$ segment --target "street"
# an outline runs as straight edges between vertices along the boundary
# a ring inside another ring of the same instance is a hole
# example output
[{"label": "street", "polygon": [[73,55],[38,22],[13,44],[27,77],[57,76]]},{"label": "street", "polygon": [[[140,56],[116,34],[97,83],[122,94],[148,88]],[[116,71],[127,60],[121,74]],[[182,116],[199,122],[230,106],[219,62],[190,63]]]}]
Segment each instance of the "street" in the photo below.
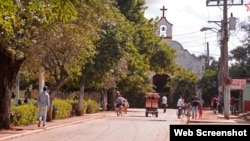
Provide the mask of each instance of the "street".
[{"label": "street", "polygon": [[101,118],[87,121],[76,124],[73,124],[62,127],[52,129],[48,130],[44,130],[40,132],[22,136],[8,140],[11,141],[45,141],[43,140],[50,141],[83,141],[118,141],[116,140],[123,141],[169,141],[169,124],[178,124],[183,123],[183,119],[177,119],[176,114],[176,109],[167,109],[167,113],[163,113],[163,109],[159,109],[159,113],[158,117],[152,116],[150,113],[149,117],[145,117],[145,109],[129,109],[127,114],[125,114],[121,117],[118,117],[115,112],[111,112],[108,116]]}]

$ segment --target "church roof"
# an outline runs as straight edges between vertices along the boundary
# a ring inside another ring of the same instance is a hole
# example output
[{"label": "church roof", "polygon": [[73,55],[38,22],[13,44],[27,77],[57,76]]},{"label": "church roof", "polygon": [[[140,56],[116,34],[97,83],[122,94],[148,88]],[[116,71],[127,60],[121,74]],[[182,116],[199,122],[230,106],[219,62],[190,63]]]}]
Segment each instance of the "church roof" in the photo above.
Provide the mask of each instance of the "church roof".
[{"label": "church roof", "polygon": [[162,21],[163,20],[165,21],[163,22],[169,23],[167,24],[174,25],[172,24],[167,20],[165,16],[165,11],[167,10],[164,5],[163,8],[159,9],[162,10],[162,16],[160,20],[159,19],[158,23]]},{"label": "church roof", "polygon": [[159,24],[162,20],[163,21],[171,25],[172,27],[173,24],[169,22],[166,18],[167,17],[161,17],[161,18],[158,22]]}]

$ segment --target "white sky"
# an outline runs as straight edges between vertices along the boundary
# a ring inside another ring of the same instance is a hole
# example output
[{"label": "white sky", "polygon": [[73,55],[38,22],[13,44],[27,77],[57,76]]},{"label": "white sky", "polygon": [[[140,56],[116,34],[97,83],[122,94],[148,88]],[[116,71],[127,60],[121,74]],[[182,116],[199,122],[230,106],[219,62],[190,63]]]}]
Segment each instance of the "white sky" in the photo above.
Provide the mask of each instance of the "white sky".
[{"label": "white sky", "polygon": [[[160,10],[164,5],[167,10],[165,12],[165,16],[169,22],[173,24],[173,39],[181,43],[184,48],[188,50],[192,54],[196,54],[197,56],[202,54],[206,54],[206,42],[209,42],[209,54],[217,59],[219,58],[220,54],[220,49],[219,45],[217,41],[217,34],[212,31],[201,32],[200,29],[203,27],[212,27],[220,30],[220,26],[213,22],[207,22],[210,21],[221,21],[223,18],[223,7],[213,6],[206,6],[206,0],[145,0],[148,8],[145,12],[145,18],[154,18],[162,16],[162,10]],[[232,6],[228,6],[228,17],[230,17],[230,14],[233,13],[233,16],[237,18],[237,26],[235,31],[230,31],[230,38],[228,43],[228,47],[229,51],[237,46],[241,45],[240,40],[242,40],[245,32],[240,31],[238,23],[245,21],[247,21],[248,16],[250,16],[250,11],[247,11],[247,7],[244,4],[250,3],[250,0],[243,0],[243,5]],[[240,0],[234,0],[234,3],[240,3]]]}]

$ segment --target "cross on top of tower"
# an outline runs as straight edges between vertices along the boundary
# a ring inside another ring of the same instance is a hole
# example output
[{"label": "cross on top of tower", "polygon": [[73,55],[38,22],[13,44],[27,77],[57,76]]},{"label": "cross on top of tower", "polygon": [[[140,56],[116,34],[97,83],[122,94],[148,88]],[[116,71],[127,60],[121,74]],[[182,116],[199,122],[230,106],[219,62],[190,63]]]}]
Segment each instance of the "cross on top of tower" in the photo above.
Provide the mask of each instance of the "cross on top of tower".
[{"label": "cross on top of tower", "polygon": [[165,15],[164,15],[166,10],[167,10],[163,5],[163,8],[159,9],[163,11],[163,13],[162,17],[165,17]]}]

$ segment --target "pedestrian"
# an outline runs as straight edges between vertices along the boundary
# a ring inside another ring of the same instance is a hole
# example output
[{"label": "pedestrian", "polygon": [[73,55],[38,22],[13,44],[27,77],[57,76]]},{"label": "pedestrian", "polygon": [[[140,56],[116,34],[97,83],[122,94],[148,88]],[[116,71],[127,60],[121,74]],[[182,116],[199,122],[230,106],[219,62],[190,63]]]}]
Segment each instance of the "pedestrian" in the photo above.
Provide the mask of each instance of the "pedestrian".
[{"label": "pedestrian", "polygon": [[24,103],[27,104],[29,99],[30,99],[30,92],[28,87],[25,93],[25,96]]},{"label": "pedestrian", "polygon": [[47,112],[50,105],[50,97],[47,91],[48,91],[48,87],[46,86],[44,86],[43,89],[43,91],[39,94],[37,103],[38,105],[39,111],[38,115],[39,113],[38,120],[38,127],[42,126],[41,125],[41,122],[43,122],[43,127],[46,126]]},{"label": "pedestrian", "polygon": [[191,101],[192,109],[192,118],[195,119],[196,119],[198,114],[199,102],[200,102],[197,96],[194,96]]},{"label": "pedestrian", "polygon": [[223,114],[224,102],[224,96],[222,95],[220,95],[218,99],[218,112],[221,114]]},{"label": "pedestrian", "polygon": [[179,98],[177,102],[177,109],[178,107],[177,112],[178,110],[177,114],[178,118],[181,118],[182,113],[183,111],[182,112],[183,108],[183,104],[184,105],[182,96],[179,96]]},{"label": "pedestrian", "polygon": [[218,102],[218,99],[215,95],[212,99],[212,102],[213,112],[216,114]]},{"label": "pedestrian", "polygon": [[198,107],[199,114],[199,118],[202,118],[203,112],[203,107],[201,103],[199,103],[199,109]]},{"label": "pedestrian", "polygon": [[230,106],[231,114],[235,114],[236,113],[235,110],[235,98],[232,96],[230,100]]},{"label": "pedestrian", "polygon": [[165,94],[162,98],[162,104],[164,111],[163,109],[164,114],[166,112],[167,104],[167,96]]}]

